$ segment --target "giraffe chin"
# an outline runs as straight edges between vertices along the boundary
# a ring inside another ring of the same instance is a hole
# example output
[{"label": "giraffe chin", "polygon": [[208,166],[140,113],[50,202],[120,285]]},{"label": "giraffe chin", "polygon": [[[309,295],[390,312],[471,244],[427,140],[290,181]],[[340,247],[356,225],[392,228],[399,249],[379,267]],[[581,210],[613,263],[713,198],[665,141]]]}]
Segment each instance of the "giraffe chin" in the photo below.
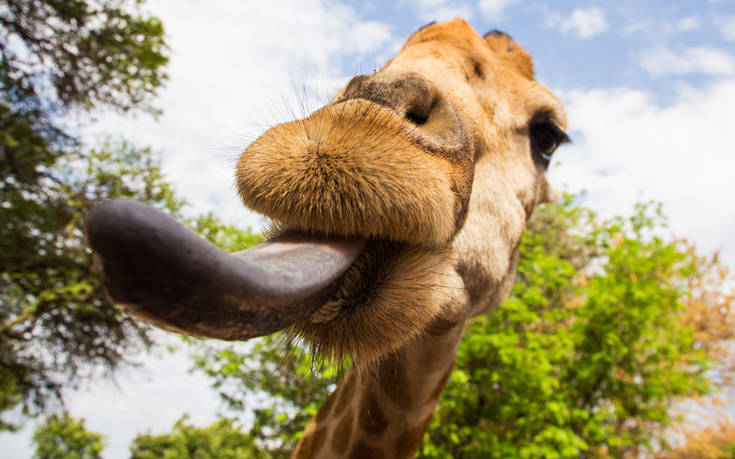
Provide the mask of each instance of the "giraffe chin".
[{"label": "giraffe chin", "polygon": [[456,292],[452,287],[451,274],[446,272],[447,261],[451,259],[450,248],[435,248],[409,243],[372,238],[340,279],[338,287],[332,297],[309,317],[295,322],[287,331],[294,339],[306,342],[315,356],[341,361],[347,357],[361,369],[372,369],[389,354],[396,351],[420,334],[430,325],[432,321],[446,312],[446,308]]}]

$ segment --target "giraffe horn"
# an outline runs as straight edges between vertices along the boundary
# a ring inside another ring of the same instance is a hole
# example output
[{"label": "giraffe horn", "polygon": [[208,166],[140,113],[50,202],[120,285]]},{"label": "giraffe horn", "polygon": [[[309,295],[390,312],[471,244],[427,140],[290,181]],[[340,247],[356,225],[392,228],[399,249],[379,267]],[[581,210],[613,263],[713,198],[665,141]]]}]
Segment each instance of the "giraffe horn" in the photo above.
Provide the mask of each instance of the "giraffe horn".
[{"label": "giraffe horn", "polygon": [[243,252],[228,254],[203,239],[163,212],[145,204],[124,200],[114,200],[101,204],[92,210],[85,220],[87,241],[96,253],[106,290],[113,303],[135,317],[162,328],[189,335],[230,340],[241,340],[272,333],[309,316],[333,294],[342,275],[362,251],[365,241],[360,239],[318,237],[292,232],[288,232]]}]

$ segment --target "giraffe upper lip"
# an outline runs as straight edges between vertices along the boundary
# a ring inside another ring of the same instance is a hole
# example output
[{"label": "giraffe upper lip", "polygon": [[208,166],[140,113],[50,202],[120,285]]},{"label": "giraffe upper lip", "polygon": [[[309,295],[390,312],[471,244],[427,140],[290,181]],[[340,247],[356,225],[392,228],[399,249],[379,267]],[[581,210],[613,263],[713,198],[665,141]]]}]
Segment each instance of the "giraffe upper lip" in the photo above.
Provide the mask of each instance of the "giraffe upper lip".
[{"label": "giraffe upper lip", "polygon": [[443,122],[437,122],[433,119],[418,123],[410,117],[395,108],[361,96],[350,96],[339,100],[333,103],[339,105],[351,101],[358,100],[366,102],[377,108],[386,110],[397,120],[403,123],[402,133],[407,140],[428,153],[450,156],[457,156],[469,150],[469,141],[464,125],[460,120],[455,109],[450,103],[446,103],[447,107],[444,111]]},{"label": "giraffe upper lip", "polygon": [[341,277],[361,253],[366,243],[365,239],[307,235],[289,230],[260,245],[236,254],[225,253],[164,213],[148,205],[126,200],[114,200],[100,205],[89,214],[86,221],[87,240],[98,256],[102,268],[105,287],[112,300],[133,315],[160,327],[191,335],[231,340],[246,339],[271,333],[309,316],[325,302],[339,286]]}]

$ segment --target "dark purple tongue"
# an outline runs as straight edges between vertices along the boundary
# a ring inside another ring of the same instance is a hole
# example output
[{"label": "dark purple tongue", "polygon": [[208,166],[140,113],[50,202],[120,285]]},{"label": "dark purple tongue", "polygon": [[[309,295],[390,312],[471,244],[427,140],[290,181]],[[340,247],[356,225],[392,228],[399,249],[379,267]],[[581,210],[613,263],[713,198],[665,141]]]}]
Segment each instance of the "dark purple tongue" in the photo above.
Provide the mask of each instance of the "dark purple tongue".
[{"label": "dark purple tongue", "polygon": [[242,340],[271,333],[309,316],[331,297],[342,275],[362,251],[366,240],[311,236],[299,233],[289,232],[247,250],[233,254],[225,253],[161,211],[144,204],[123,200],[112,200],[92,209],[86,220],[87,240],[101,262],[104,285],[112,301],[131,315],[162,328],[190,335],[231,340]]}]

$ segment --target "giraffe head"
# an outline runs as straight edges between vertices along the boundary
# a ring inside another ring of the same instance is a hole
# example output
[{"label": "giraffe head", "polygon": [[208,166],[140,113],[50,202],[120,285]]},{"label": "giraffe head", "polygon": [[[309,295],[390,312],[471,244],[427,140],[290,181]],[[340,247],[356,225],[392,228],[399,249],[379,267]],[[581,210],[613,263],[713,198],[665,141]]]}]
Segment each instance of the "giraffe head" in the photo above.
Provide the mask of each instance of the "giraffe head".
[{"label": "giraffe head", "polygon": [[[339,357],[350,355],[358,365],[370,365],[430,328],[461,321],[495,307],[504,298],[513,282],[522,230],[534,206],[553,198],[544,174],[554,149],[565,140],[566,118],[560,102],[549,90],[535,81],[531,57],[507,35],[494,31],[481,38],[465,21],[457,20],[426,26],[412,35],[395,58],[373,74],[354,77],[329,103],[306,118],[272,127],[244,151],[237,165],[236,182],[244,204],[274,220],[281,234],[263,247],[252,249],[240,260],[216,252],[166,219],[141,207],[119,203],[97,212],[88,221],[88,238],[103,260],[107,288],[113,300],[134,314],[160,326],[184,333],[240,340],[283,329],[303,338],[320,354]],[[140,255],[143,246],[156,260]],[[137,221],[121,228],[120,221]]]}]

